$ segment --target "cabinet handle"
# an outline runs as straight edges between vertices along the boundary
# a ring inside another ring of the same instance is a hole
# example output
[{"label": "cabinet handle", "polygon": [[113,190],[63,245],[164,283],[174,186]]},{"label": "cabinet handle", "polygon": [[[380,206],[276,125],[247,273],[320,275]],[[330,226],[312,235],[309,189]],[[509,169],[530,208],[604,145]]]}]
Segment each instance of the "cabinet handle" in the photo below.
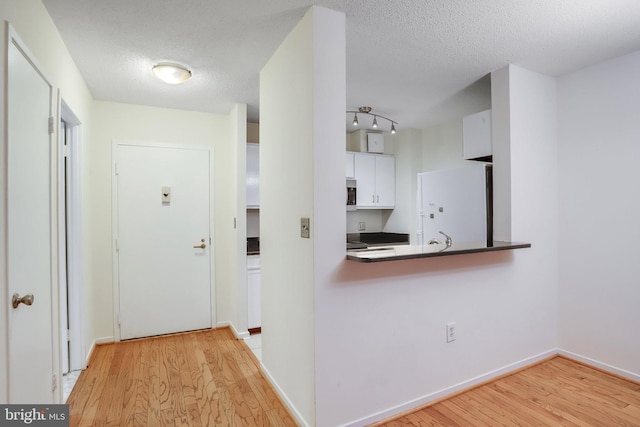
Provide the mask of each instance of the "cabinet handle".
[{"label": "cabinet handle", "polygon": [[376,202],[379,203],[379,196],[380,195],[376,196],[376,200],[377,198]]}]

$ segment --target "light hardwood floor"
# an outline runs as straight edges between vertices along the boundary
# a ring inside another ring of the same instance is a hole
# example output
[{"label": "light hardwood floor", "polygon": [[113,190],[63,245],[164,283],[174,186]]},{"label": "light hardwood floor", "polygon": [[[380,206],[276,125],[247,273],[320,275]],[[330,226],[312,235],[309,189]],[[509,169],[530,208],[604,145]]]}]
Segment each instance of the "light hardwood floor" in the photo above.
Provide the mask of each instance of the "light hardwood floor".
[{"label": "light hardwood floor", "polygon": [[83,371],[69,398],[71,426],[275,426],[297,426],[259,370],[257,361],[246,345],[235,339],[228,328],[137,340],[98,346],[95,350],[88,368]]},{"label": "light hardwood floor", "polygon": [[388,422],[378,423],[378,426],[396,427],[403,426],[582,426],[610,427],[615,426],[640,426],[640,384],[625,380],[561,357],[556,357],[550,360],[496,380]]},{"label": "light hardwood floor", "polygon": [[[81,375],[69,399],[72,426],[293,426],[297,425],[260,372],[257,360],[243,342],[235,340],[230,330],[226,328],[102,345],[96,348],[89,367]],[[375,424],[389,427],[408,426],[640,426],[640,385],[605,373],[561,357],[557,357],[501,378],[392,420]]]}]

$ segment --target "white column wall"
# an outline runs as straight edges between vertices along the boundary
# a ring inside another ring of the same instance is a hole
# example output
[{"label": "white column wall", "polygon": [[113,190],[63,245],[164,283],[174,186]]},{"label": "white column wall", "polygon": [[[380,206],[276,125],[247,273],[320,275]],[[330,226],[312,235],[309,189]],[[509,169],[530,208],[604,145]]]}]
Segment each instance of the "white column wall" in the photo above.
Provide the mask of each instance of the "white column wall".
[{"label": "white column wall", "polygon": [[[260,226],[262,319],[262,362],[265,372],[301,422],[312,426],[315,418],[314,391],[314,240],[316,236],[316,219],[314,215],[314,81],[314,8],[308,11],[275,52],[260,74]],[[311,218],[311,239],[300,238],[300,221],[302,217]]]},{"label": "white column wall", "polygon": [[564,76],[559,81],[560,143],[559,153],[561,202],[560,251],[560,343],[562,349],[590,363],[600,365],[640,382],[640,347],[637,339],[640,328],[640,268],[638,244],[640,240],[640,193],[637,188],[640,181],[640,51],[597,64]]},{"label": "white column wall", "polygon": [[[217,318],[221,321],[229,321],[238,337],[248,337],[248,307],[247,284],[246,248],[247,226],[246,203],[246,147],[247,135],[246,112],[247,108],[246,104],[236,104],[229,116],[230,137],[226,142],[231,149],[233,171],[227,171],[226,176],[229,177],[226,186],[231,192],[230,199],[218,199],[216,203],[224,203],[228,201],[232,209],[230,213],[236,220],[236,229],[231,228],[234,224],[224,217],[221,221],[216,221],[216,228],[230,231],[228,237],[221,240],[221,244],[217,244],[216,253],[216,258],[221,260],[220,264],[215,267],[223,270],[219,274],[221,290],[223,292],[230,287],[230,295],[228,299],[221,298],[217,303],[218,307],[224,311],[224,316],[221,315]],[[228,264],[221,262],[225,252],[231,255]],[[226,313],[227,306],[231,313]],[[231,203],[232,199],[236,203]],[[225,224],[225,220],[230,222]],[[229,277],[224,277],[227,273]]]}]

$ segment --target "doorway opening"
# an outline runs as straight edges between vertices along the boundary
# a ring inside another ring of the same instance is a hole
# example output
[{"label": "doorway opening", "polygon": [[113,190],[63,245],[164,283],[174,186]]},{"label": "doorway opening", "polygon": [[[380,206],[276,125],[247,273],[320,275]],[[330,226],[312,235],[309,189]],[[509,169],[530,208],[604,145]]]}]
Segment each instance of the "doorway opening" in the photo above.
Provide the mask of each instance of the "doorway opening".
[{"label": "doorway opening", "polygon": [[61,358],[63,381],[63,402],[67,399],[84,365],[84,349],[82,313],[82,248],[82,242],[80,193],[81,185],[80,121],[62,99],[59,129],[59,166],[58,170],[59,224],[59,256],[60,290]]}]

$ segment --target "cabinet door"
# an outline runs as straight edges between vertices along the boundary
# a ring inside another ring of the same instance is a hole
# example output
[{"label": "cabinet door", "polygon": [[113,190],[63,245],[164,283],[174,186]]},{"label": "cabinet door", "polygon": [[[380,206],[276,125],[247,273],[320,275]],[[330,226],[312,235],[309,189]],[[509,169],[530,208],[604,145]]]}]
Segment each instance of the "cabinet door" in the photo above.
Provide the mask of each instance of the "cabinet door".
[{"label": "cabinet door", "polygon": [[248,319],[248,328],[254,328],[261,327],[261,279],[259,263],[259,256],[249,256],[247,259],[247,283]]},{"label": "cabinet door", "polygon": [[371,208],[376,207],[375,173],[375,156],[368,154],[354,153],[355,165],[355,175],[357,188],[356,203],[358,208]]},{"label": "cabinet door", "polygon": [[376,163],[375,170],[376,174],[375,178],[376,200],[377,207],[382,208],[391,208],[395,207],[395,158],[391,156],[375,156]]},{"label": "cabinet door", "polygon": [[246,174],[246,206],[249,208],[259,208],[259,144],[252,143],[248,143],[247,148],[246,161],[247,159]]},{"label": "cabinet door", "polygon": [[354,159],[354,153],[352,152],[347,152],[346,155],[346,178],[354,178],[355,176]]},{"label": "cabinet door", "polygon": [[491,110],[486,110],[478,113],[463,117],[463,159],[473,159],[492,155],[492,141],[491,118]]}]

